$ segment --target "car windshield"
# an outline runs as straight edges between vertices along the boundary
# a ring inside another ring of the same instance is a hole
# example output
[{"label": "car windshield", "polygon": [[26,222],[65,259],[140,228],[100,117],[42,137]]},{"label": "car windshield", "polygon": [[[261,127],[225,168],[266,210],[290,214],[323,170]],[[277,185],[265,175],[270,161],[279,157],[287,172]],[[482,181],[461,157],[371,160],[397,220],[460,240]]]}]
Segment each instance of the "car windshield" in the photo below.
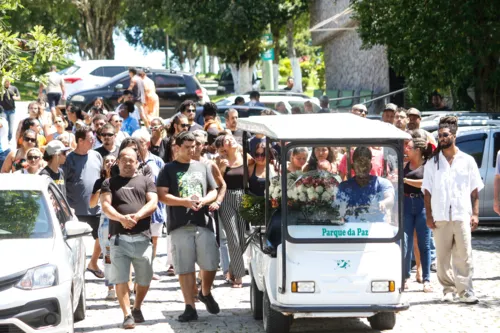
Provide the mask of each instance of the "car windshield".
[{"label": "car windshield", "polygon": [[74,65],[71,66],[62,70],[58,72],[58,74],[63,75],[71,75],[77,72],[80,68],[80,66]]},{"label": "car windshield", "polygon": [[[306,100],[302,101],[288,101],[288,102],[291,106],[292,107],[296,107],[296,106],[300,108],[302,113],[304,113],[305,112],[304,107],[304,103]],[[320,107],[317,105],[313,103],[311,103],[313,108],[313,112],[316,113],[320,110]]]},{"label": "car windshield", "polygon": [[[398,180],[398,155],[394,148],[387,146],[367,147],[313,146],[311,147],[296,147],[289,151],[289,163],[287,177],[287,191],[286,195],[288,232],[292,238],[392,238],[398,233],[399,221],[397,198]],[[270,183],[269,192],[273,208],[281,204],[281,182],[277,176]]]},{"label": "car windshield", "polygon": [[37,191],[17,190],[0,190],[0,210],[2,213],[0,216],[0,239],[48,238],[53,237],[53,231],[50,214],[45,201],[41,192]]}]

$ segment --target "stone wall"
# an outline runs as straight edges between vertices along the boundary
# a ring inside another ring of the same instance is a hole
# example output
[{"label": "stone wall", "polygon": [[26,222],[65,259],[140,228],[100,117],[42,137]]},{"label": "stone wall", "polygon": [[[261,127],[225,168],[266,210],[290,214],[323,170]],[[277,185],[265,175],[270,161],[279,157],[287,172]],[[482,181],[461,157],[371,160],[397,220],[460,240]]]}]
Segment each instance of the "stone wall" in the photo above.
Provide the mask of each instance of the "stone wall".
[{"label": "stone wall", "polygon": [[[374,47],[368,50],[360,50],[362,43],[356,30],[336,30],[330,31],[312,32],[313,44],[323,45],[326,71],[326,85],[328,90],[356,90],[356,96],[361,89],[372,90],[377,94],[389,92],[389,66],[385,47],[381,46]],[[311,19],[310,25],[311,27],[342,12],[349,7],[349,0],[340,0],[336,1],[326,0],[315,0],[310,3]],[[335,20],[319,28],[351,28],[356,27],[356,23],[348,14],[340,16]],[[379,102],[375,109],[379,109]]]}]

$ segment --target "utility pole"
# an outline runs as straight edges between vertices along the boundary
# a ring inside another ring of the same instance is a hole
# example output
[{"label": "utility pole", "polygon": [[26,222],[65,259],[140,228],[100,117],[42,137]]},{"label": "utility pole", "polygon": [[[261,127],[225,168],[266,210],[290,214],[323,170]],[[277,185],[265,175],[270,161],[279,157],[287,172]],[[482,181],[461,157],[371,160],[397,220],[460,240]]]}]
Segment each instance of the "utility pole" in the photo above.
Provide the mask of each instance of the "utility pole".
[{"label": "utility pole", "polygon": [[[273,69],[274,52],[274,48],[271,48],[261,53],[261,58],[263,62],[263,82],[266,90],[274,90]],[[273,38],[271,33],[266,33],[262,37],[267,47],[273,46]]]},{"label": "utility pole", "polygon": [[165,48],[166,59],[165,63],[166,69],[170,69],[170,65],[169,52],[169,36],[170,35],[166,34],[166,50]]}]

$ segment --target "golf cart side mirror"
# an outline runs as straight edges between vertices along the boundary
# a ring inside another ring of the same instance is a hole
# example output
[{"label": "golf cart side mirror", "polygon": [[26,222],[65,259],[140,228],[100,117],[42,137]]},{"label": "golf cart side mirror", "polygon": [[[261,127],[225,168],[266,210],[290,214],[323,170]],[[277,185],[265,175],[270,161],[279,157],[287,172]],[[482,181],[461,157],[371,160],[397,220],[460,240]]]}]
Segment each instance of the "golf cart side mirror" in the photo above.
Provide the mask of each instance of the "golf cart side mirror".
[{"label": "golf cart side mirror", "polygon": [[70,220],[65,223],[66,237],[66,239],[75,238],[85,236],[91,233],[92,229],[88,223],[78,221]]},{"label": "golf cart side mirror", "polygon": [[115,87],[115,91],[118,91],[123,89],[123,84],[117,84]]}]

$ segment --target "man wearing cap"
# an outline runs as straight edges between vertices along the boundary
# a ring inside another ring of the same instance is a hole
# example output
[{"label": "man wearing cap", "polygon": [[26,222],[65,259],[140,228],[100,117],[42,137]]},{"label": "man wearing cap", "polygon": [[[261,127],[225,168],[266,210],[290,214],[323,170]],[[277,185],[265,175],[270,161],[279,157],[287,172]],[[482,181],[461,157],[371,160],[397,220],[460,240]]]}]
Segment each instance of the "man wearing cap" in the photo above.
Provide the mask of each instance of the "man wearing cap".
[{"label": "man wearing cap", "polygon": [[[418,109],[414,108],[410,108],[407,113],[407,114],[409,121],[407,125],[408,130],[411,130],[420,129],[421,116],[421,112]],[[437,145],[436,141],[433,135],[427,131],[423,130],[425,133],[427,137],[427,141],[432,145],[432,150],[436,149]]]},{"label": "man wearing cap", "polygon": [[392,103],[387,103],[389,104],[386,104],[384,109],[382,113],[382,121],[393,125],[394,123],[395,114],[397,110],[397,105]]},{"label": "man wearing cap", "polygon": [[321,109],[317,112],[320,113],[329,113],[331,112],[329,108],[329,97],[325,95],[324,95],[320,97],[320,105]]},{"label": "man wearing cap", "polygon": [[54,140],[49,142],[45,149],[45,152],[43,158],[48,164],[42,171],[40,171],[39,175],[46,175],[50,177],[58,187],[66,198],[66,192],[65,177],[63,169],[61,167],[66,161],[66,152],[71,149],[65,146],[60,140]]},{"label": "man wearing cap", "polygon": [[365,105],[363,104],[357,104],[353,106],[351,110],[351,113],[362,117],[365,118],[366,118],[367,114],[367,109]]}]

